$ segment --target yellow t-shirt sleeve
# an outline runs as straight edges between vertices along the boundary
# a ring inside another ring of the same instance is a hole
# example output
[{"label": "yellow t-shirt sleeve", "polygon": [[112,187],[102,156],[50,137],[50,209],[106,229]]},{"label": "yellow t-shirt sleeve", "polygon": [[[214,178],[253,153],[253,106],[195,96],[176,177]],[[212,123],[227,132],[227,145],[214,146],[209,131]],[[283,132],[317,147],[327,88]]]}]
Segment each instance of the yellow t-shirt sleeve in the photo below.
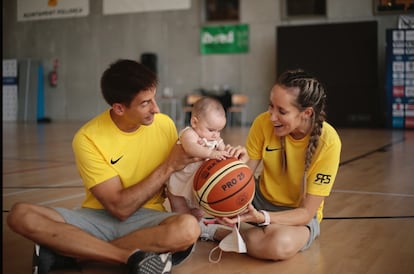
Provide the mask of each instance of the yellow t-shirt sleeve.
[{"label": "yellow t-shirt sleeve", "polygon": [[262,158],[262,153],[264,141],[263,127],[262,126],[265,113],[259,115],[254,121],[249,131],[248,137],[246,143],[246,148],[250,159],[255,160],[263,159]]},{"label": "yellow t-shirt sleeve", "polygon": [[320,153],[324,157],[318,157],[308,172],[307,181],[307,187],[308,185],[307,193],[314,195],[323,196],[328,196],[330,193],[337,175],[340,158],[340,154],[341,146],[339,139],[333,143],[329,144],[322,148]]}]

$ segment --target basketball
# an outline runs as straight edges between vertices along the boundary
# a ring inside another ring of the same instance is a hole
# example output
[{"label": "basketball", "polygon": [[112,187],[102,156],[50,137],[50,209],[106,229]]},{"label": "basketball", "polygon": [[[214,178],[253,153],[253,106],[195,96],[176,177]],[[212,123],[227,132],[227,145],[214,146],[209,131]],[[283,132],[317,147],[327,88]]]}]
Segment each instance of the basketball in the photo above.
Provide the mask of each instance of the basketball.
[{"label": "basketball", "polygon": [[233,217],[244,211],[253,199],[255,190],[255,181],[252,173],[249,167],[244,163],[234,158],[230,158],[223,160],[218,160],[212,159],[204,161],[194,175],[193,190],[196,201],[205,212],[216,217]]}]

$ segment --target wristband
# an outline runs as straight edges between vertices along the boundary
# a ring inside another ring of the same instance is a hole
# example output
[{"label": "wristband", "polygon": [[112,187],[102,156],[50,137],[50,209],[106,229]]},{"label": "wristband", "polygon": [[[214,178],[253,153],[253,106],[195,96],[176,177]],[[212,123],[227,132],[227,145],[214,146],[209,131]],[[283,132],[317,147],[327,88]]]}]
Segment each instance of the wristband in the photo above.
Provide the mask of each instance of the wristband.
[{"label": "wristband", "polygon": [[260,226],[266,226],[270,224],[270,216],[268,212],[264,210],[260,210],[260,211],[264,216],[265,219],[263,223],[257,224]]}]

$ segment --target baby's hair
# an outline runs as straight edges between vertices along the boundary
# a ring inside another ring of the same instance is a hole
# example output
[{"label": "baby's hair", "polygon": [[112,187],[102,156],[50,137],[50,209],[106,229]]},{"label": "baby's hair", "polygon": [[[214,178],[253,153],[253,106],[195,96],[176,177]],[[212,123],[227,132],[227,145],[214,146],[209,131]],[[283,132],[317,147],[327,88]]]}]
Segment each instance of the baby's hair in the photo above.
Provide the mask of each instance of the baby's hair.
[{"label": "baby's hair", "polygon": [[191,115],[195,117],[200,117],[200,116],[204,117],[209,114],[213,112],[219,113],[221,115],[225,116],[225,111],[223,106],[219,100],[213,97],[205,96],[203,96],[198,100],[194,103]]},{"label": "baby's hair", "polygon": [[[322,131],[323,122],[325,121],[326,117],[325,106],[326,108],[326,97],[325,90],[321,83],[316,78],[300,69],[296,70],[287,71],[281,74],[277,82],[278,85],[288,88],[288,89],[293,88],[299,91],[299,93],[294,103],[299,110],[303,111],[310,106],[313,110],[313,114],[311,118],[312,128],[308,145],[306,150],[303,180],[303,196],[306,195],[306,180],[307,172],[309,168],[314,154],[318,145],[320,136]],[[282,156],[282,164],[285,171],[286,169],[285,141],[283,136],[281,142],[283,151]]]}]

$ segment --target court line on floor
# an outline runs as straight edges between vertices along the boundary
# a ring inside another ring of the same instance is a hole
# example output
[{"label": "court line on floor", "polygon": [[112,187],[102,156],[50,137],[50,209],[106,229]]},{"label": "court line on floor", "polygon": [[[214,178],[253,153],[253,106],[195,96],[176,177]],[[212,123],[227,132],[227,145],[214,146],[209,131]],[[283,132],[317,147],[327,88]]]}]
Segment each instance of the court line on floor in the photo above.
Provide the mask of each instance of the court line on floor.
[{"label": "court line on floor", "polygon": [[43,202],[37,204],[39,205],[46,205],[64,201],[69,200],[74,198],[85,197],[85,193],[79,193],[81,194],[76,194],[65,196],[61,198],[54,199],[45,201]]},{"label": "court line on floor", "polygon": [[[45,201],[43,202],[37,203],[35,204],[40,205],[44,206],[68,200],[83,197],[85,197],[85,193],[78,193],[80,194],[76,194],[65,196],[61,198],[54,199]],[[7,213],[10,212],[10,209],[3,209],[2,211],[3,213]]]},{"label": "court line on floor", "polygon": [[378,152],[382,152],[396,144],[401,143],[405,141],[405,137],[403,137],[401,138],[386,144],[380,147],[367,152],[359,155],[347,160],[343,161],[339,163],[339,166],[345,165],[353,162],[371,155]]},{"label": "court line on floor", "polygon": [[53,159],[35,158],[18,158],[3,156],[3,162],[4,160],[13,161],[30,162],[37,161],[35,162],[50,163],[48,162],[55,163],[75,163],[75,161],[73,159],[73,157],[71,157],[66,160],[65,159],[59,160]]},{"label": "court line on floor", "polygon": [[[401,216],[359,216],[337,217],[324,217],[323,220],[355,220],[384,219],[413,219],[414,215],[403,215]],[[385,151],[389,148],[396,144],[401,143],[405,141],[405,137],[404,137],[392,142],[373,150],[363,154],[359,155],[348,160],[344,161],[339,164],[340,166],[345,165],[358,160],[366,157],[375,153]],[[377,192],[362,191],[344,190],[332,190],[333,193],[346,193],[362,195],[379,195],[386,196],[403,197],[414,198],[414,194],[391,193]]]},{"label": "court line on floor", "polygon": [[[71,181],[53,185],[47,186],[32,186],[28,187],[24,186],[18,187],[19,186],[13,187],[3,187],[3,189],[21,189],[21,190],[8,193],[3,193],[3,197],[6,197],[20,194],[39,190],[40,189],[54,189],[75,188],[84,188],[80,179],[76,179]],[[75,183],[79,183],[78,187],[70,184],[74,184]]]},{"label": "court line on floor", "polygon": [[64,167],[70,166],[74,165],[74,162],[69,163],[69,162],[65,163],[62,163],[58,165],[50,165],[43,167],[30,168],[24,169],[14,170],[7,172],[3,172],[3,176],[4,175],[18,174],[28,172],[39,171],[47,169],[52,169]]},{"label": "court line on floor", "polygon": [[345,190],[332,190],[332,193],[347,193],[351,194],[368,195],[375,195],[390,196],[401,197],[405,197],[414,198],[414,194],[395,193],[376,192],[363,191]]},{"label": "court line on floor", "polygon": [[373,219],[414,219],[414,215],[403,215],[401,216],[357,216],[339,217],[324,217],[323,220],[355,220],[360,219],[364,220]]},{"label": "court line on floor", "polygon": [[70,188],[83,188],[83,185],[69,185],[55,186],[51,185],[53,186],[5,186],[1,188],[6,189],[47,189]]}]

